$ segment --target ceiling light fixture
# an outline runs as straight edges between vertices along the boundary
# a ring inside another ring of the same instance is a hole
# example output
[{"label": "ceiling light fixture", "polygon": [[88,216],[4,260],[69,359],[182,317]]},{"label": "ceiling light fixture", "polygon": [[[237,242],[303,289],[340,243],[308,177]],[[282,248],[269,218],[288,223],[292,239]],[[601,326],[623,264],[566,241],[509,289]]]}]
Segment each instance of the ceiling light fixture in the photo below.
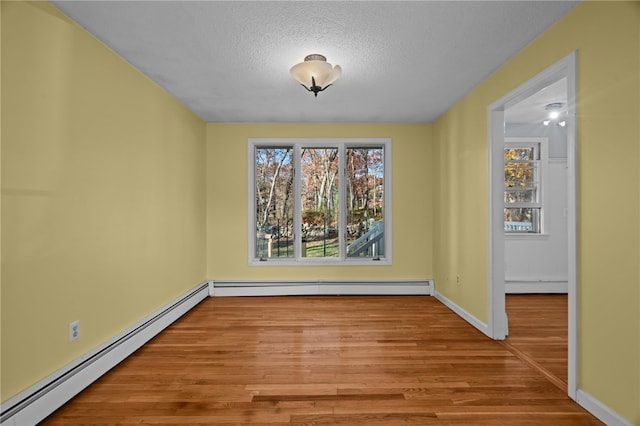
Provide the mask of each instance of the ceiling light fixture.
[{"label": "ceiling light fixture", "polygon": [[330,86],[341,76],[342,70],[338,64],[334,68],[330,63],[326,62],[326,57],[319,54],[312,54],[305,57],[304,61],[293,66],[290,70],[291,75],[295,79],[307,90],[314,93],[314,96],[317,97],[318,92],[323,91]]},{"label": "ceiling light fixture", "polygon": [[[545,106],[545,110],[549,111],[548,119],[543,120],[543,125],[547,126],[553,121],[557,120],[560,116],[561,110],[564,106],[564,103],[560,102],[556,102],[554,103],[550,103]],[[562,127],[566,126],[566,122],[563,120],[556,124]]]}]

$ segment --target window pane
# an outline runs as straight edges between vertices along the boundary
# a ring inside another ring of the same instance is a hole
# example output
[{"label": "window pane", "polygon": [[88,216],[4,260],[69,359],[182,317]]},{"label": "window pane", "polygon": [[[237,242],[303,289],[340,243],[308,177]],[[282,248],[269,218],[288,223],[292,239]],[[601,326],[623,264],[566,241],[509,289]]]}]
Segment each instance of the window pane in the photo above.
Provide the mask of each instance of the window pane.
[{"label": "window pane", "polygon": [[519,232],[538,233],[539,231],[538,225],[539,223],[540,208],[504,208],[504,230],[508,232]]},{"label": "window pane", "polygon": [[537,156],[536,151],[534,147],[525,147],[521,148],[506,148],[504,151],[504,157],[505,161],[514,160],[538,160]]},{"label": "window pane", "polygon": [[338,173],[339,158],[337,148],[303,148],[301,155],[301,208],[302,230],[302,257],[339,257],[338,225],[338,210],[339,206],[338,189],[339,180]]},{"label": "window pane", "polygon": [[504,167],[504,171],[505,177],[504,176],[505,187],[533,187],[536,182],[536,169],[537,165],[536,163],[522,162],[507,162]]},{"label": "window pane", "polygon": [[384,228],[383,224],[384,214],[384,152],[382,147],[364,148],[347,148],[347,159],[346,163],[347,183],[347,257],[378,257],[384,255]]},{"label": "window pane", "polygon": [[256,228],[256,258],[285,257],[293,257],[293,201],[292,193],[293,181],[292,148],[288,147],[260,147],[255,149],[255,184]]},{"label": "window pane", "polygon": [[282,264],[289,265],[293,262],[303,265],[335,264],[346,260],[351,264],[363,264],[371,262],[382,265],[391,263],[391,245],[386,249],[390,236],[384,233],[386,220],[391,217],[391,207],[383,202],[391,195],[386,176],[391,170],[385,170],[391,155],[390,139],[372,139],[368,141],[361,139],[249,139],[249,174],[250,198],[248,218],[250,222],[249,265]]},{"label": "window pane", "polygon": [[541,151],[540,144],[535,143],[532,145],[524,146],[507,146],[504,150],[504,205],[504,228],[506,232],[523,233],[541,233],[540,221],[541,215],[541,192],[540,183]]},{"label": "window pane", "polygon": [[507,204],[527,202],[528,203],[533,203],[537,202],[537,189],[510,188],[505,190],[504,197],[504,203]]}]

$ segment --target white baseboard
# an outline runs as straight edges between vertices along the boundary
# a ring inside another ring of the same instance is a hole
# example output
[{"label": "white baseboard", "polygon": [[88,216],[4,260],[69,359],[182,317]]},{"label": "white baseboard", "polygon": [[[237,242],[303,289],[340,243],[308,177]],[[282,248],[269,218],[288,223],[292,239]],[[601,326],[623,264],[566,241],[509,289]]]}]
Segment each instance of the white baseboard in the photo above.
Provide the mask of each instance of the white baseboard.
[{"label": "white baseboard", "polygon": [[632,423],[624,419],[606,405],[582,390],[578,389],[576,395],[576,402],[608,426],[632,426]]},{"label": "white baseboard", "polygon": [[505,294],[568,294],[568,281],[543,281],[521,280],[505,280]]},{"label": "white baseboard", "polygon": [[[488,326],[434,289],[433,280],[416,280],[412,281],[312,282],[288,282],[214,281],[204,282],[89,352],[5,402],[0,409],[0,426],[24,426],[35,425],[48,416],[187,312],[208,296],[305,295],[431,295],[483,333],[489,337]],[[577,389],[576,402],[606,424],[612,426],[633,426],[608,407],[584,391]]]},{"label": "white baseboard", "polygon": [[[576,396],[576,402],[608,426],[632,426],[632,424],[620,416],[604,404],[582,390],[578,389]],[[488,326],[471,314],[435,290],[434,297],[465,320],[489,337]]]},{"label": "white baseboard", "polygon": [[440,293],[436,291],[434,293],[435,298],[438,300],[458,315],[480,331],[489,337],[491,337],[489,332],[488,325],[480,320],[476,317]]},{"label": "white baseboard", "polygon": [[227,296],[272,296],[295,295],[433,295],[433,280],[398,280],[396,281],[212,281],[212,288],[211,295],[216,297]]},{"label": "white baseboard", "polygon": [[15,396],[1,405],[0,426],[25,426],[37,424],[105,373],[111,369],[184,314],[210,295],[209,283],[205,281],[179,297],[94,349]]}]

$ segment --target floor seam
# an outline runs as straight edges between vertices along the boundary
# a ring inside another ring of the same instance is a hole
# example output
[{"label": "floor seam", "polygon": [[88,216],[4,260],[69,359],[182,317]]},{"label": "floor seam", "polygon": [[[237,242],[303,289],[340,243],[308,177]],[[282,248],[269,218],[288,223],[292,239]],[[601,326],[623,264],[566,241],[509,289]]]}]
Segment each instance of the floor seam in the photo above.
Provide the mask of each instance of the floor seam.
[{"label": "floor seam", "polygon": [[515,356],[540,373],[548,380],[554,385],[564,392],[567,393],[568,390],[567,383],[558,377],[531,357],[510,343],[506,341],[500,341],[500,343]]}]

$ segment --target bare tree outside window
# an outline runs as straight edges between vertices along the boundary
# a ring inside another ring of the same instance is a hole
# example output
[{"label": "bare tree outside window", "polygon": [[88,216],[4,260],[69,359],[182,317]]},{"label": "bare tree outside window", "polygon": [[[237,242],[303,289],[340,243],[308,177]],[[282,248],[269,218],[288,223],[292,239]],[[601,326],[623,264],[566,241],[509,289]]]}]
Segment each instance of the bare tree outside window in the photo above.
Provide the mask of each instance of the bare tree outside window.
[{"label": "bare tree outside window", "polygon": [[384,151],[382,147],[358,147],[347,149],[347,163],[346,167],[347,181],[347,254],[353,256],[360,255],[377,256],[385,254],[383,244],[369,244],[373,239],[378,238],[382,231],[384,206]]},{"label": "bare tree outside window", "polygon": [[256,257],[260,258],[273,257],[290,257],[294,256],[293,245],[293,180],[292,147],[260,147],[255,149],[255,183],[256,229]]},{"label": "bare tree outside window", "polygon": [[302,207],[301,211],[302,227],[302,257],[335,257],[339,255],[338,229],[339,225],[339,194],[338,187],[339,181],[338,172],[339,154],[337,148],[303,148],[301,155],[301,193]]},{"label": "bare tree outside window", "polygon": [[249,141],[250,153],[250,183],[253,193],[250,197],[251,210],[249,227],[253,240],[249,243],[250,261],[262,262],[273,261],[318,262],[372,260],[380,261],[386,258],[385,242],[389,241],[389,228],[385,223],[387,192],[387,177],[390,161],[388,156],[390,140],[377,139],[378,143],[367,143],[363,140],[350,140],[345,144],[332,139],[291,141],[270,139],[264,143]]}]

